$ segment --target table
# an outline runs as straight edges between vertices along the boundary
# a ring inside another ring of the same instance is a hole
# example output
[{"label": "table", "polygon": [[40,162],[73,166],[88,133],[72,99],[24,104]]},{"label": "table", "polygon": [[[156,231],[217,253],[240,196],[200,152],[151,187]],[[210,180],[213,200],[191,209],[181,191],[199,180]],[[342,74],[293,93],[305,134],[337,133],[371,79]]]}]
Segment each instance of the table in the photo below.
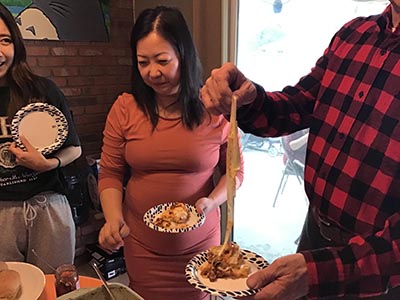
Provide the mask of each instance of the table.
[{"label": "table", "polygon": [[[45,277],[46,281],[45,288],[42,294],[39,298],[39,300],[55,300],[56,298],[56,294],[55,287],[54,283],[55,279],[53,274],[46,274]],[[79,276],[80,287],[82,288],[86,288],[97,287],[102,285],[102,283],[99,279],[85,276]]]}]

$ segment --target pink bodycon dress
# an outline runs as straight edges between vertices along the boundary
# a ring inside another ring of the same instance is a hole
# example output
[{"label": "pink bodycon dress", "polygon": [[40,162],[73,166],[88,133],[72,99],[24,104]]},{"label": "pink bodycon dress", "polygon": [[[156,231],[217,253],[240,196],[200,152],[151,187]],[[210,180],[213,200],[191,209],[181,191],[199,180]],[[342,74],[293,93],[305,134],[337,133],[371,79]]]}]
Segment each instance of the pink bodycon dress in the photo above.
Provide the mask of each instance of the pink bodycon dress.
[{"label": "pink bodycon dress", "polygon": [[[175,234],[157,232],[147,227],[143,221],[143,215],[150,208],[161,203],[178,201],[193,204],[201,197],[208,196],[214,187],[213,179],[214,169],[219,166],[221,172],[225,173],[227,138],[229,124],[223,116],[207,116],[203,124],[192,131],[184,128],[180,119],[160,119],[157,127],[153,132],[149,121],[138,108],[132,94],[122,94],[116,101],[110,111],[104,132],[104,141],[101,158],[99,182],[99,191],[109,188],[122,189],[124,173],[128,165],[131,173],[126,188],[123,209],[124,218],[130,229],[130,234],[125,240],[124,252],[131,288],[140,294],[145,300],[194,300],[205,299],[207,295],[191,286],[185,278],[185,266],[194,255],[220,243],[220,210],[216,209],[208,213],[204,225],[190,232]],[[240,181],[243,176],[243,159],[242,168],[238,175]]]}]

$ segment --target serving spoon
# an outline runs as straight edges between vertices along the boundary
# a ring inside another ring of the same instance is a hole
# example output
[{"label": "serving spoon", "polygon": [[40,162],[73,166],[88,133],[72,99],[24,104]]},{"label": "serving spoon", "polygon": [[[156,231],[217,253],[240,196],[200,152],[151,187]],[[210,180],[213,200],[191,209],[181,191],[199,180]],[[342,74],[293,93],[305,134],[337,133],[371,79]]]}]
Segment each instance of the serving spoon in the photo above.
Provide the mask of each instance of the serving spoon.
[{"label": "serving spoon", "polygon": [[32,253],[40,260],[45,264],[51,269],[55,272],[57,271],[55,267],[51,265],[48,261],[43,258],[44,257],[39,256],[35,250],[36,249],[31,249]]},{"label": "serving spoon", "polygon": [[95,262],[92,262],[91,265],[94,270],[99,278],[101,280],[104,287],[106,291],[110,297],[111,300],[117,300],[113,294],[102,274],[100,270]]}]

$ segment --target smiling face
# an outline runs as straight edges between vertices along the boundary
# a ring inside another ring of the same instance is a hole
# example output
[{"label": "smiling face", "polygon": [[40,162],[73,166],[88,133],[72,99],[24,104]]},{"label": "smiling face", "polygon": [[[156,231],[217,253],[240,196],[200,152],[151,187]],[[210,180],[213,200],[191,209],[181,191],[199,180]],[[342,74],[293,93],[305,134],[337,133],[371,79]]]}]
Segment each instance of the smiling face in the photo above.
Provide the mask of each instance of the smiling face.
[{"label": "smiling face", "polygon": [[6,76],[13,63],[14,57],[14,45],[12,40],[10,31],[4,22],[0,18],[0,86],[4,86],[6,83]]},{"label": "smiling face", "polygon": [[137,52],[138,68],[141,76],[146,84],[152,88],[158,96],[168,96],[175,95],[179,92],[180,84],[180,80],[179,59],[176,52],[169,42],[156,33],[154,31],[137,42]]}]

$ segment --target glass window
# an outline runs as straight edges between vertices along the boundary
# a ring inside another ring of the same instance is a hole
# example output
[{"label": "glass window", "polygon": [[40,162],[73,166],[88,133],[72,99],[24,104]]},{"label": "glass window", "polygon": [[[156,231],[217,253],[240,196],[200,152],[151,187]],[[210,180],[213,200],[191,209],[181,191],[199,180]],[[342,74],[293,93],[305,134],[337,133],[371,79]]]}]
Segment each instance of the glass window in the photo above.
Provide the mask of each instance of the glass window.
[{"label": "glass window", "polygon": [[[308,73],[328,45],[335,32],[345,23],[358,16],[375,14],[383,11],[388,4],[386,0],[246,0],[239,1],[237,63],[240,70],[250,79],[264,86],[265,90],[281,90],[285,85],[295,85],[300,78]],[[284,138],[261,138],[246,134],[242,136],[245,164],[245,177],[242,187],[238,190],[235,202],[234,240],[243,248],[255,251],[270,261],[280,256],[295,252],[297,247],[296,243],[301,231],[308,204],[303,187],[303,167],[305,151],[300,142],[306,141],[307,135],[306,130]],[[298,149],[294,150],[289,147],[296,139]]]}]

